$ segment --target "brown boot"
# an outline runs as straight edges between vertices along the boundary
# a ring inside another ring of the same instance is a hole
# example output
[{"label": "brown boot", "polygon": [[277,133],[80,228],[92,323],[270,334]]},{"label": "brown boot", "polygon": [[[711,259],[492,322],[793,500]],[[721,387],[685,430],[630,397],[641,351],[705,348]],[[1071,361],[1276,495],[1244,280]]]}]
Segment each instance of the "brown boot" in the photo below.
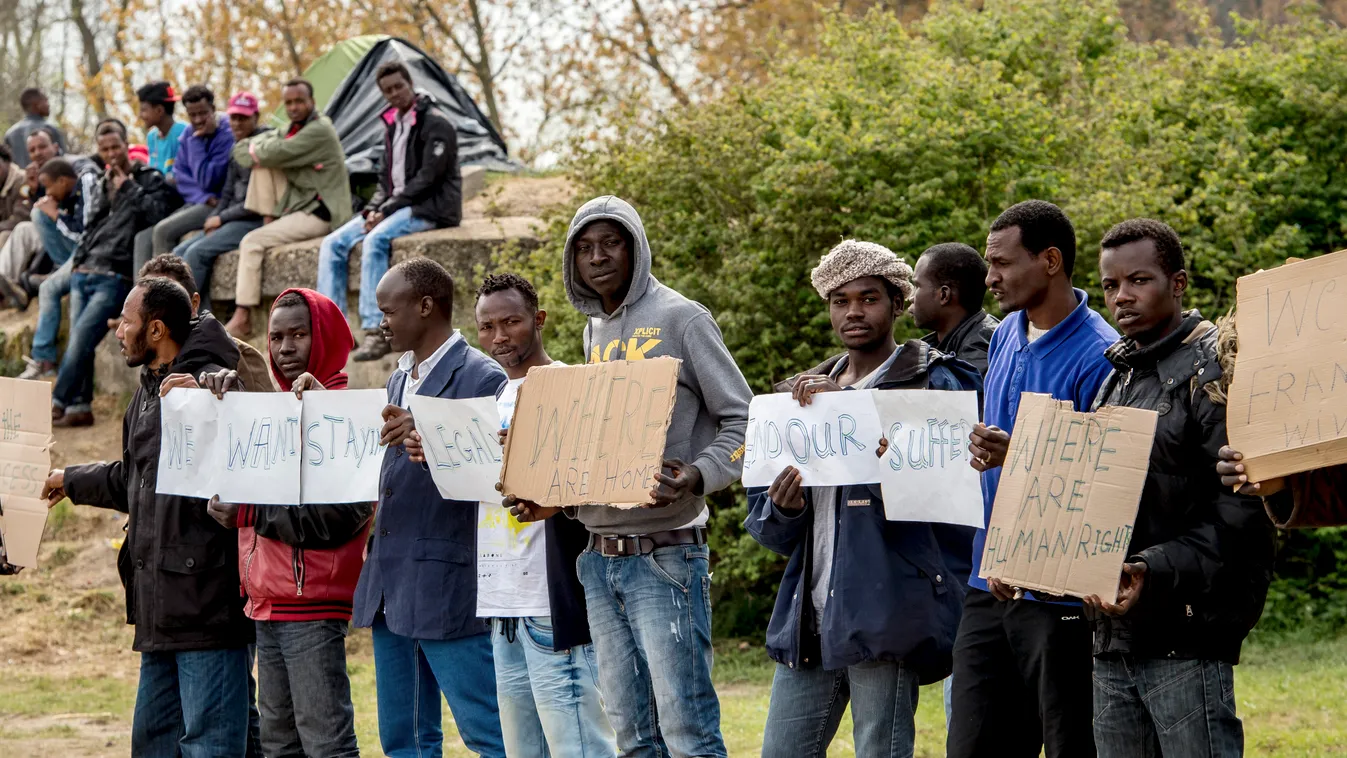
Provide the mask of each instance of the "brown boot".
[{"label": "brown boot", "polygon": [[92,426],[95,421],[94,415],[89,411],[80,411],[78,412],[66,412],[58,419],[53,420],[52,426],[56,428],[63,428]]},{"label": "brown boot", "polygon": [[362,345],[351,355],[351,359],[357,362],[361,362],[377,360],[389,354],[392,350],[391,346],[379,330],[368,330]]},{"label": "brown boot", "polygon": [[250,308],[245,306],[236,306],[234,313],[230,320],[225,327],[227,332],[236,339],[245,340],[250,336],[252,330],[250,319]]}]

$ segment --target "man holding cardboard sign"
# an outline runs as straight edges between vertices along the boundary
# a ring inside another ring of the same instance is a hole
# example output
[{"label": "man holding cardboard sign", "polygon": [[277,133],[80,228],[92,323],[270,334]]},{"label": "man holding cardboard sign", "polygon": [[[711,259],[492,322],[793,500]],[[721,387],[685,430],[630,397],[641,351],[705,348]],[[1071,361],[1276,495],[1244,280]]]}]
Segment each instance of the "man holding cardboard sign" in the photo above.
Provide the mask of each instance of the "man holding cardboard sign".
[{"label": "man holding cardboard sign", "polygon": [[[588,317],[584,347],[590,363],[667,357],[681,360],[674,388],[675,401],[665,440],[662,465],[649,496],[650,507],[622,508],[594,504],[577,507],[576,514],[591,533],[590,547],[577,560],[599,663],[600,683],[621,754],[670,754],[676,756],[725,756],[718,700],[711,682],[711,624],[709,558],[704,531],[709,516],[704,498],[739,478],[750,391],[708,310],[660,283],[651,273],[651,251],[640,217],[626,201],[610,196],[593,199],[578,210],[569,229],[563,263],[564,280],[571,303]],[[551,516],[556,510],[506,498],[521,520]],[[525,397],[532,389],[532,381],[522,389]]]},{"label": "man holding cardboard sign", "polygon": [[[972,554],[974,566],[954,651],[953,710],[947,746],[950,758],[974,758],[992,753],[1010,758],[1045,754],[1049,758],[1073,758],[1094,754],[1091,707],[1090,634],[1078,603],[1046,603],[1030,595],[1018,600],[1012,587],[978,577],[987,534],[979,529]],[[988,286],[1007,316],[992,338],[985,389],[984,420],[972,434],[973,465],[983,473],[984,510],[990,520],[1004,461],[1023,392],[1042,393],[1071,402],[1076,410],[1088,409],[1111,366],[1102,354],[1118,334],[1088,306],[1086,293],[1070,285],[1076,249],[1074,227],[1061,209],[1044,201],[1027,201],[1008,208],[992,225],[987,244]]]},{"label": "man holding cardboard sign", "polygon": [[1243,640],[1261,614],[1270,578],[1274,547],[1273,529],[1258,498],[1238,494],[1223,486],[1215,469],[1219,451],[1227,442],[1224,378],[1217,352],[1217,329],[1195,311],[1183,312],[1181,300],[1187,284],[1183,248],[1175,231],[1159,221],[1136,219],[1116,225],[1101,241],[1101,283],[1110,312],[1126,336],[1107,351],[1114,368],[1097,401],[1106,410],[1118,405],[1157,411],[1158,423],[1139,509],[1126,551],[1117,600],[1091,595],[1085,602],[1094,609],[1094,729],[1100,757],[1117,758],[1148,756],[1211,758],[1243,755],[1243,729],[1235,713],[1233,674]]},{"label": "man holding cardboard sign", "polygon": [[[788,465],[768,488],[751,488],[745,528],[761,545],[789,558],[767,634],[768,654],[777,662],[761,755],[824,756],[849,701],[853,712],[857,755],[911,754],[915,737],[914,719],[919,686],[947,677],[963,594],[959,573],[967,574],[972,528],[942,524],[888,520],[879,484],[803,487],[799,469]],[[978,390],[982,382],[973,366],[939,352],[917,339],[898,345],[892,331],[913,292],[911,269],[886,247],[847,239],[824,257],[812,274],[813,285],[828,305],[833,330],[847,351],[775,387],[805,406],[845,388],[893,390]],[[856,453],[874,461],[879,448],[877,434],[855,440]],[[829,460],[842,459],[828,440]]]}]

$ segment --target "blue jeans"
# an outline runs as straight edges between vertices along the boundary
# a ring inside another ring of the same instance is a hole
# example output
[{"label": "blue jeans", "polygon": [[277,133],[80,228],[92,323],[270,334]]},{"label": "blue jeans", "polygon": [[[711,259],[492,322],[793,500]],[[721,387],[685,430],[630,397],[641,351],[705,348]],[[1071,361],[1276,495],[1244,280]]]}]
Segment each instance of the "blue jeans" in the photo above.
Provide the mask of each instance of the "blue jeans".
[{"label": "blue jeans", "polygon": [[131,755],[141,758],[243,758],[247,749],[249,716],[247,678],[248,665],[247,648],[142,653],[139,682],[133,719]]},{"label": "blue jeans", "polygon": [[615,727],[620,754],[632,758],[706,756],[721,758],[727,755],[720,728],[720,707],[711,679],[712,662],[709,551],[706,546],[687,545],[658,548],[648,555],[608,558],[588,549],[577,558],[577,571],[585,590],[591,634],[599,665],[599,680],[610,722]]},{"label": "blue jeans", "polygon": [[1094,658],[1094,732],[1098,758],[1222,758],[1243,756],[1243,726],[1235,711],[1233,667],[1227,663],[1211,660],[1143,659],[1117,654]]},{"label": "blue jeans", "polygon": [[62,316],[62,300],[71,290],[73,259],[67,259],[61,266],[44,280],[39,286],[39,316],[30,352],[33,359],[55,364],[58,358],[57,343]]},{"label": "blue jeans", "polygon": [[505,756],[497,703],[490,637],[485,634],[445,641],[410,639],[389,631],[383,615],[378,613],[372,627],[376,681],[378,722],[381,746],[389,758],[434,758],[442,755],[442,742],[440,692],[444,693],[463,743],[473,752],[485,758],[501,758]]},{"label": "blue jeans", "polygon": [[61,232],[56,223],[45,213],[35,209],[31,217],[39,233],[45,254],[50,258],[55,266],[60,266],[70,259],[79,242],[67,237]]},{"label": "blue jeans", "polygon": [[190,267],[201,298],[200,311],[211,311],[210,288],[213,270],[216,260],[220,255],[237,249],[242,238],[251,232],[262,227],[261,219],[232,221],[225,223],[212,232],[183,242],[173,249],[173,254],[185,260]]},{"label": "blue jeans", "polygon": [[603,758],[616,756],[615,735],[603,710],[603,701],[597,686],[597,665],[592,644],[561,651],[553,651],[553,629],[550,617],[493,619],[491,635],[502,730],[507,754],[513,756]]},{"label": "blue jeans", "polygon": [[361,258],[361,282],[358,306],[362,329],[368,330],[377,329],[383,316],[379,310],[375,294],[378,283],[389,267],[392,241],[396,238],[435,228],[432,221],[414,217],[410,207],[400,210],[387,217],[366,235],[364,231],[365,218],[357,214],[345,224],[324,238],[320,250],[317,290],[337,304],[344,312],[347,303],[348,261],[351,248],[363,239]]},{"label": "blue jeans", "polygon": [[347,672],[345,642],[349,624],[341,619],[291,622],[256,621],[258,665],[258,702],[263,753],[270,758],[302,758],[306,756],[325,756],[329,758],[359,758],[354,725],[354,715]]},{"label": "blue jeans", "polygon": [[91,410],[94,385],[93,370],[95,349],[108,331],[108,320],[118,316],[131,286],[129,281],[114,274],[75,272],[71,278],[71,326],[68,345],[59,369],[53,393],[53,405],[74,412]]},{"label": "blue jeans", "polygon": [[916,674],[893,662],[866,662],[833,672],[821,668],[795,669],[778,663],[775,671],[762,748],[764,758],[783,756],[819,758],[825,757],[849,701],[852,709],[855,752],[859,758],[911,758],[914,753],[915,730],[914,717],[918,702],[919,684]]}]

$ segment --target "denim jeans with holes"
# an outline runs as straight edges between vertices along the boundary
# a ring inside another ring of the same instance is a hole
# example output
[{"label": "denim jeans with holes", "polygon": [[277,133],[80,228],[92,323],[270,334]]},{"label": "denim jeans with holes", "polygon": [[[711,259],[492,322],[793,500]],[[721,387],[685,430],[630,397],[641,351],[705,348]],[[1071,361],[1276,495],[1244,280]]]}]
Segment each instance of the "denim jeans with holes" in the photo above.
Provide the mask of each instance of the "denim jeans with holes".
[{"label": "denim jeans with holes", "polygon": [[1094,659],[1094,733],[1099,758],[1225,758],[1243,755],[1243,727],[1235,711],[1233,668],[1230,664],[1213,660],[1139,659],[1129,655],[1112,654]]}]

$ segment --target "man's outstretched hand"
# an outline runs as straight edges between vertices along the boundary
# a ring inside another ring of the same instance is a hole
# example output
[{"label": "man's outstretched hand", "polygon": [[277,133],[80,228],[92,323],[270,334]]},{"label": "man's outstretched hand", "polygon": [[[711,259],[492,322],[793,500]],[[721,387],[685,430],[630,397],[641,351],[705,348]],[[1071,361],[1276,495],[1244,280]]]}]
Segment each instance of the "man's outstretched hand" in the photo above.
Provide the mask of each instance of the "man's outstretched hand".
[{"label": "man's outstretched hand", "polygon": [[[651,492],[652,504],[645,507],[665,507],[675,502],[687,493],[700,494],[702,479],[700,471],[693,465],[677,459],[666,459],[662,465],[662,470],[655,475],[657,485]],[[665,470],[670,471],[666,475]]]},{"label": "man's outstretched hand", "polygon": [[52,507],[66,497],[64,490],[64,469],[53,469],[49,475],[45,482],[40,496],[48,501],[48,508]]}]

